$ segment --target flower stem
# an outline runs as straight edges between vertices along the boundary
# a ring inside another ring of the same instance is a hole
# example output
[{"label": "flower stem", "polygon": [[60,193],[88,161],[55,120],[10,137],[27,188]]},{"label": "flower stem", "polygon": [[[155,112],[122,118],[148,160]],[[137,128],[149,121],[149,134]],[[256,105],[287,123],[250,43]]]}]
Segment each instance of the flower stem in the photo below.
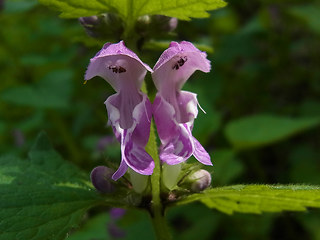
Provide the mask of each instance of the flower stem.
[{"label": "flower stem", "polygon": [[[162,204],[160,195],[161,191],[161,168],[156,139],[155,128],[154,122],[152,120],[151,124],[149,141],[146,147],[146,150],[154,160],[155,166],[153,173],[151,176],[152,199],[150,211],[153,225],[158,240],[168,240],[172,239],[167,224],[166,220],[164,216],[165,209],[164,209]],[[143,93],[147,91],[145,83],[142,88]]]},{"label": "flower stem", "polygon": [[151,125],[149,142],[148,144],[151,149],[149,153],[152,157],[155,163],[155,167],[152,175],[151,176],[152,195],[151,210],[151,215],[153,226],[158,240],[170,240],[171,238],[168,226],[166,220],[164,216],[164,209],[161,200],[160,196],[161,172],[160,160],[158,154],[156,141],[154,124],[152,121]]}]

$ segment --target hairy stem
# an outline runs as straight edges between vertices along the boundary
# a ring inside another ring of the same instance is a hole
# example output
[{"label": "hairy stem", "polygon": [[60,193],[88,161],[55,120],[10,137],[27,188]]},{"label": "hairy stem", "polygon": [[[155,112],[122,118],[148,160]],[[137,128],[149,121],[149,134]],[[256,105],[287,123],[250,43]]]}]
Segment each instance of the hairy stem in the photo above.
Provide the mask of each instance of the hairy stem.
[{"label": "hairy stem", "polygon": [[[151,215],[153,226],[158,240],[170,240],[171,238],[168,226],[166,220],[164,216],[164,210],[161,199],[160,195],[161,191],[161,168],[156,139],[155,126],[152,120],[151,124],[149,141],[146,147],[146,150],[154,160],[155,166],[153,173],[151,176],[152,198],[151,207]],[[147,91],[145,83],[142,88],[144,93]]]}]

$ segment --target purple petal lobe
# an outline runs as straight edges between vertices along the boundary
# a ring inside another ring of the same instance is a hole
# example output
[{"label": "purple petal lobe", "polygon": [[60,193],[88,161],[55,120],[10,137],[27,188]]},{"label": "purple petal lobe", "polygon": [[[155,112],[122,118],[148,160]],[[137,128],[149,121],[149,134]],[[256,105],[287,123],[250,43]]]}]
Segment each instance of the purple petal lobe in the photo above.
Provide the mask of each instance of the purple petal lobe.
[{"label": "purple petal lobe", "polygon": [[88,80],[96,76],[99,76],[103,78],[118,92],[125,86],[129,84],[135,86],[137,90],[140,89],[143,80],[145,76],[147,71],[153,72],[152,71],[149,66],[145,64],[139,59],[137,55],[125,46],[123,41],[115,44],[106,43],[103,47],[91,60],[85,75],[85,80]]},{"label": "purple petal lobe", "polygon": [[116,180],[124,174],[128,167],[132,168],[135,172],[145,175],[151,175],[154,168],[154,163],[152,158],[144,149],[149,139],[151,119],[151,103],[145,94],[139,93],[141,99],[139,103],[132,108],[131,114],[121,114],[122,100],[120,91],[120,93],[110,96],[105,103],[108,111],[109,121],[118,140],[121,144],[122,158],[121,164],[118,170],[112,178]]},{"label": "purple petal lobe", "polygon": [[160,150],[160,152],[159,156],[161,161],[166,163],[169,165],[175,165],[180,163],[186,160],[188,158],[183,158],[185,157],[181,156],[174,154],[175,149],[173,144],[171,143],[168,144],[168,145]]},{"label": "purple petal lobe", "polygon": [[128,168],[128,166],[125,161],[121,160],[120,166],[119,167],[117,171],[112,175],[112,179],[115,181],[117,180],[124,175]]},{"label": "purple petal lobe", "polygon": [[209,72],[211,67],[210,62],[206,57],[206,53],[199,50],[190,42],[183,41],[179,43],[175,42],[171,42],[169,48],[163,52],[155,66],[153,74],[152,74],[154,82],[157,88],[161,92],[165,92],[168,87],[172,87],[176,90],[180,89],[190,76],[197,70],[205,72]]},{"label": "purple petal lobe", "polygon": [[198,140],[193,137],[194,149],[194,150],[193,154],[196,159],[200,162],[205,165],[212,165],[212,163],[210,157],[210,156],[200,143]]},{"label": "purple petal lobe", "polygon": [[136,145],[131,141],[130,141],[126,143],[125,148],[125,160],[129,167],[133,169],[136,172],[140,174],[147,175],[151,175],[153,171],[154,167],[154,163],[153,160],[149,154],[141,147]]}]

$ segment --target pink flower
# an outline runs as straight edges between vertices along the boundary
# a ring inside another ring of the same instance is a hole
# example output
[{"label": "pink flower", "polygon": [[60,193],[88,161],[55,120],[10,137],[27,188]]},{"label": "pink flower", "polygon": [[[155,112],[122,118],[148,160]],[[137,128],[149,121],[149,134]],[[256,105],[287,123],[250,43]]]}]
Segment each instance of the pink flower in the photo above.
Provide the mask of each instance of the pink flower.
[{"label": "pink flower", "polygon": [[85,81],[97,76],[103,77],[114,89],[117,93],[109,97],[105,102],[108,113],[109,122],[117,139],[121,145],[121,151],[122,157],[120,165],[117,171],[113,174],[112,179],[116,180],[123,176],[129,167],[139,174],[148,175],[152,174],[154,166],[153,158],[144,150],[149,138],[152,109],[150,101],[145,94],[140,91],[141,86],[147,71],[153,72],[149,66],[143,63],[136,54],[127,48],[122,41],[116,44],[107,43],[103,47],[91,60],[85,75]]},{"label": "pink flower", "polygon": [[191,132],[193,127],[194,119],[197,117],[198,111],[197,107],[198,103],[196,94],[180,90],[189,77],[197,70],[208,72],[210,71],[210,62],[206,57],[206,53],[199,50],[190,42],[182,41],[181,43],[171,42],[169,48],[163,52],[155,66],[152,75],[153,80],[158,91],[152,107],[152,110],[157,128],[158,134],[161,140],[160,155],[160,159],[164,162],[170,165],[178,164],[188,159],[192,154],[200,162],[206,165],[212,165],[209,155],[199,142],[193,137]]}]

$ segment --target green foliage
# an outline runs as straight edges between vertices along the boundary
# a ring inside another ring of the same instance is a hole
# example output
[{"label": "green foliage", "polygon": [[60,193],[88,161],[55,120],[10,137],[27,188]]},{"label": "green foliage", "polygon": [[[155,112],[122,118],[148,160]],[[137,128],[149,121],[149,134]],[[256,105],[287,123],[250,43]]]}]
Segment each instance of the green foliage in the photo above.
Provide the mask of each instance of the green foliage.
[{"label": "green foliage", "polygon": [[231,121],[226,127],[225,132],[226,136],[233,146],[237,149],[245,149],[263,146],[282,140],[303,131],[317,126],[320,122],[320,118],[304,118],[298,119],[268,115],[255,115]]},{"label": "green foliage", "polygon": [[168,217],[169,221],[173,223],[175,222],[179,224],[179,231],[173,231],[174,239],[179,240],[209,239],[211,234],[217,229],[220,217],[216,212],[212,211],[208,211],[207,207],[203,205],[194,203],[190,205],[184,205],[174,208],[169,209],[168,213]]},{"label": "green foliage", "polygon": [[311,4],[307,5],[305,5],[292,7],[288,9],[289,11],[289,13],[305,22],[308,27],[314,32],[318,34],[320,34],[320,30],[319,27],[320,21],[319,17],[320,13],[319,5],[317,6],[315,6]]},{"label": "green foliage", "polygon": [[105,213],[92,217],[89,221],[88,220],[85,224],[81,229],[70,235],[67,239],[70,240],[86,240],[90,239],[101,240],[106,240],[110,239],[110,238],[107,232],[107,226],[106,224],[109,219],[109,214]]},{"label": "green foliage", "polygon": [[5,2],[6,7],[5,9],[5,13],[18,13],[30,10],[31,9],[36,6],[37,2],[37,0],[26,0],[14,1],[10,0]]},{"label": "green foliage", "polygon": [[42,108],[65,108],[69,106],[70,102],[69,103],[71,92],[71,84],[72,72],[68,70],[62,70],[58,71],[52,72],[46,76],[34,86],[21,86],[9,89],[5,91],[0,95],[1,99],[7,102],[31,107]]},{"label": "green foliage", "polygon": [[213,177],[213,183],[218,186],[220,185],[224,185],[228,184],[233,180],[238,177],[243,173],[244,167],[241,161],[238,159],[233,151],[229,149],[222,149],[211,152],[211,155],[213,159],[214,165],[214,167],[209,167],[205,168],[209,171],[213,170],[212,179]]},{"label": "green foliage", "polygon": [[[320,128],[303,128],[307,132],[287,141],[263,143],[259,140],[255,146],[242,152],[232,151],[224,135],[225,123],[236,121],[243,116],[267,112],[275,116],[295,116],[300,120],[319,116],[320,73],[319,4],[314,1],[306,3],[302,0],[280,2],[275,0],[254,2],[230,0],[228,7],[214,12],[209,19],[194,20],[189,22],[179,21],[177,31],[164,39],[152,35],[152,42],[142,42],[142,50],[136,54],[151,67],[170,41],[190,40],[209,53],[207,45],[214,48],[213,54],[208,56],[213,66],[210,74],[195,73],[183,88],[197,93],[199,102],[207,114],[200,111],[193,130],[194,135],[212,155],[213,166],[208,169],[212,174],[212,186],[219,186],[236,182],[301,183],[319,185],[319,158]],[[82,85],[83,75],[90,59],[101,47],[106,40],[115,42],[116,38],[98,40],[87,37],[76,19],[72,20],[59,19],[54,12],[32,0],[5,0],[1,13],[0,44],[0,92],[0,153],[24,156],[39,129],[45,129],[65,159],[76,163],[88,172],[95,166],[113,163],[117,167],[120,158],[119,143],[97,147],[100,140],[112,133],[112,128],[105,127],[107,116],[103,102],[114,91],[101,79],[96,79],[86,85]],[[174,233],[174,239],[257,239],[261,240],[278,239],[320,239],[319,222],[319,210],[314,209],[304,213],[286,213],[258,215],[248,214],[236,214],[232,217],[215,211],[208,211],[206,206],[197,202],[170,209],[168,216]],[[152,239],[150,221],[146,213],[140,220],[135,216],[124,220],[128,237]],[[15,178],[16,170],[34,168],[29,166],[30,161],[6,156],[5,163],[1,160],[0,181],[8,181],[8,187]],[[56,68],[73,73],[64,80],[57,80],[47,97],[39,94],[47,76],[56,75]],[[45,173],[37,166],[37,173],[27,171],[20,179],[27,183],[33,176],[40,176],[32,182],[47,194],[47,190],[40,181],[55,174],[64,179],[48,168]],[[95,237],[103,236],[105,220],[102,216],[99,222],[84,224],[74,238],[97,231]],[[103,12],[103,9],[81,10],[81,4],[92,4],[99,1],[108,12],[103,0],[90,1],[71,1],[79,7],[61,11],[71,17],[73,11],[83,17],[82,12],[91,15]],[[12,200],[12,204],[31,195],[15,184],[11,194],[20,198]],[[13,227],[26,224],[31,217],[18,218],[19,214],[24,214],[27,210],[21,210],[9,224]],[[59,12],[68,1],[54,1],[49,1]],[[123,17],[127,25],[134,16],[127,16],[127,6],[122,4]],[[4,221],[0,215],[0,239],[7,239],[2,228]],[[23,227],[15,239],[25,239]],[[40,222],[42,212],[29,222]],[[148,73],[147,88],[154,88]],[[14,175],[2,174],[9,166]],[[60,208],[53,202],[55,214],[59,215]],[[56,187],[68,199],[69,194]],[[33,89],[25,91],[14,92],[21,88]],[[174,217],[169,216],[171,211],[177,212]],[[22,141],[14,134],[20,132]],[[1,213],[11,208],[1,208]],[[143,236],[138,233],[146,229]],[[52,199],[62,198],[54,195]],[[88,174],[82,178],[88,180]],[[286,138],[297,135],[289,134]],[[270,130],[268,123],[265,128]],[[119,10],[111,9],[113,13]],[[269,144],[267,148],[260,148]],[[138,10],[131,12],[137,14]]]},{"label": "green foliage", "polygon": [[16,239],[53,240],[64,239],[70,228],[75,227],[83,216],[87,209],[102,201],[101,197],[94,191],[90,187],[88,183],[88,175],[84,174],[80,169],[64,161],[52,148],[45,134],[40,134],[33,148],[29,153],[29,159],[20,159],[8,156],[4,156],[0,158],[1,169],[0,170],[0,192],[1,196],[0,211],[0,240]]},{"label": "green foliage", "polygon": [[190,20],[191,17],[198,18],[208,17],[209,15],[206,11],[217,9],[225,6],[227,4],[222,0],[201,0],[197,1],[183,0],[178,1],[162,0],[158,1],[154,0],[149,1],[137,0],[120,0],[116,1],[100,0],[93,0],[89,1],[83,0],[69,0],[65,1],[59,0],[40,0],[40,3],[54,8],[62,12],[60,17],[75,18],[86,16],[90,16],[108,12],[117,13],[122,19],[134,21],[140,16],[147,15],[163,15],[178,18],[184,20]]},{"label": "green foliage", "polygon": [[200,194],[191,195],[176,203],[176,205],[184,204],[195,201],[200,201],[209,207],[214,208],[224,213],[231,214],[235,212],[260,214],[263,212],[297,211],[306,211],[306,207],[320,207],[320,187],[316,186],[298,185],[237,185],[233,186],[223,187],[210,189]]},{"label": "green foliage", "polygon": [[126,234],[124,238],[121,239],[125,240],[147,239],[149,240],[156,239],[155,235],[150,219],[150,217],[146,211],[142,211],[133,209],[128,211],[127,211],[123,218],[116,222],[117,226],[124,230]]}]

